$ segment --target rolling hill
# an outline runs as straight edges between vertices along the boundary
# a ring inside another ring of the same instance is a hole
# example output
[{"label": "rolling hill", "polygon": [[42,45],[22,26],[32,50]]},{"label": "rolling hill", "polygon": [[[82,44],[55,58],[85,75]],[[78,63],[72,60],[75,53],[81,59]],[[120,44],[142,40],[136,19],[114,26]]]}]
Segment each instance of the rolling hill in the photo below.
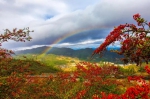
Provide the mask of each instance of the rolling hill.
[{"label": "rolling hill", "polygon": [[[118,59],[122,57],[124,57],[113,52],[108,51],[110,50],[104,52],[103,57],[98,56],[100,55],[96,55],[92,58],[94,59],[90,59],[91,56],[94,50],[95,49],[89,48],[75,50],[70,48],[57,48],[55,47],[53,48],[45,54],[53,54],[58,55],[67,56],[75,58],[78,58],[82,60],[89,61],[96,61],[94,62],[103,61],[108,61],[116,63],[121,63]],[[49,47],[45,46],[44,47],[40,47],[26,50],[15,51],[16,55],[23,54],[42,54],[43,51]]]}]

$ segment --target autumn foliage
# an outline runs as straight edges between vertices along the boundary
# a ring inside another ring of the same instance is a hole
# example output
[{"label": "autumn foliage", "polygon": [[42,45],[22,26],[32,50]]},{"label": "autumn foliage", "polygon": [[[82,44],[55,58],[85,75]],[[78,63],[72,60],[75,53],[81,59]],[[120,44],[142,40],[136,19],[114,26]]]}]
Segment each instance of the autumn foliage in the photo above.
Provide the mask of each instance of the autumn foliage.
[{"label": "autumn foliage", "polygon": [[0,35],[0,58],[10,58],[12,53],[13,54],[15,53],[11,50],[9,50],[2,48],[1,47],[3,42],[7,42],[8,40],[12,40],[18,42],[25,42],[26,40],[29,41],[32,39],[29,35],[29,32],[33,32],[34,31],[30,31],[29,28],[26,28],[17,30],[17,28],[13,29],[13,31],[11,31],[7,29],[6,28],[4,33]]},{"label": "autumn foliage", "polygon": [[[77,64],[77,69],[76,71],[68,72],[62,72],[54,74],[35,76],[37,75],[30,75],[30,74],[26,72],[22,73],[12,72],[9,76],[0,78],[0,91],[1,99],[10,98],[26,98],[30,97],[30,99],[36,98],[37,99],[68,99],[88,99],[86,98],[93,99],[135,99],[140,98],[145,99],[149,99],[150,89],[150,85],[149,81],[145,81],[143,76],[130,76],[125,79],[121,80],[116,78],[120,73],[118,66],[110,65],[109,67],[108,65],[100,66],[98,64],[86,62],[82,62]],[[107,70],[104,69],[107,67]],[[148,66],[147,69],[150,69]]]},{"label": "autumn foliage", "polygon": [[110,33],[106,38],[104,42],[94,51],[93,55],[95,54],[99,54],[103,52],[106,48],[108,46],[116,41],[120,41],[121,46],[120,51],[114,51],[117,53],[121,55],[124,55],[124,58],[121,60],[125,63],[134,62],[138,65],[139,65],[144,61],[148,64],[149,59],[150,61],[150,38],[148,34],[150,33],[150,22],[145,21],[139,14],[135,14],[134,16],[133,14],[133,19],[136,21],[138,26],[137,26],[133,24],[127,24],[120,25],[114,28],[114,30],[110,32]]}]

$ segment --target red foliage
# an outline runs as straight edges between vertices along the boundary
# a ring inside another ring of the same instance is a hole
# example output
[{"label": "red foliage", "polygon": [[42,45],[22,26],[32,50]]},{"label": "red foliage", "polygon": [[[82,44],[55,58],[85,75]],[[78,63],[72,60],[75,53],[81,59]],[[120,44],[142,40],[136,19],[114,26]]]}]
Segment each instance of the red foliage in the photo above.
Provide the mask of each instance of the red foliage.
[{"label": "red foliage", "polygon": [[148,74],[150,74],[150,69],[148,65],[147,66],[146,64],[145,69]]},{"label": "red foliage", "polygon": [[143,80],[143,76],[130,76],[127,78],[129,82],[134,80],[135,81],[136,81],[144,83],[146,82]]},{"label": "red foliage", "polygon": [[86,93],[88,91],[84,90],[80,90],[82,91],[79,91],[75,97],[75,98],[72,99],[82,99],[82,98]]},{"label": "red foliage", "polygon": [[[108,35],[103,43],[93,52],[92,56],[96,54],[101,53],[105,50],[107,46],[115,42],[116,41],[120,41],[121,47],[120,51],[114,51],[121,55],[123,55],[126,57],[121,60],[125,62],[123,63],[134,62],[138,65],[140,65],[142,61],[145,61],[147,64],[150,59],[150,52],[149,47],[150,49],[150,44],[146,42],[150,42],[150,38],[147,36],[150,31],[149,32],[150,25],[150,21],[149,23],[142,18],[141,18],[139,14],[134,14],[136,15],[133,15],[134,20],[137,22],[138,26],[142,26],[139,28],[137,27],[133,24],[128,24],[120,25],[114,28],[114,30]],[[148,27],[148,29],[145,28],[146,24]]]},{"label": "red foliage", "polygon": [[[25,42],[26,40],[29,41],[32,39],[29,35],[29,32],[33,32],[34,31],[30,31],[29,28],[26,28],[17,30],[17,28],[13,29],[12,33],[10,30],[6,29],[3,35],[2,33],[0,36],[0,45],[1,47],[3,42],[7,42],[9,40],[13,40],[17,42],[21,41],[19,42]],[[12,53],[13,54],[15,53],[11,50],[8,50],[0,47],[0,58],[10,58]]]}]

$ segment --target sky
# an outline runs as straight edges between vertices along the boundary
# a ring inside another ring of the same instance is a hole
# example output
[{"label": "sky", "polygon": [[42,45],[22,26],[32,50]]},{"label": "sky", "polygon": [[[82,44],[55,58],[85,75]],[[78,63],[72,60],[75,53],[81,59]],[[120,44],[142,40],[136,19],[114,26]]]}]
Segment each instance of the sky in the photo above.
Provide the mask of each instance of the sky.
[{"label": "sky", "polygon": [[[138,13],[144,18],[148,21],[150,21],[150,14],[149,10],[150,8],[149,3],[150,5],[150,0],[0,0],[0,34],[4,34],[4,29],[12,30],[14,28],[22,29],[26,27],[30,27],[30,30],[34,30],[34,32],[29,33],[33,39],[29,42],[28,41],[24,43],[11,41],[11,40],[5,43],[2,43],[2,48],[4,48],[16,50],[20,50],[34,48],[42,46],[49,46],[49,45],[57,47],[67,47],[75,49],[86,48],[95,48],[99,46],[104,41],[106,36],[113,30],[114,26],[117,26],[121,24],[130,23],[137,23],[132,19],[134,14]],[[119,46],[119,43],[116,43],[115,47]]]}]

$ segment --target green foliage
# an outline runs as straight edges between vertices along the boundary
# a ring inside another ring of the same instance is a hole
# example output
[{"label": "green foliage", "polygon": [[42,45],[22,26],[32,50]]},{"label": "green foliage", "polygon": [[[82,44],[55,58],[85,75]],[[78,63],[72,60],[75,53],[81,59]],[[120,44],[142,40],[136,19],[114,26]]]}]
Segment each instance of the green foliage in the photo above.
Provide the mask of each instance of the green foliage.
[{"label": "green foliage", "polygon": [[145,72],[145,66],[140,66],[139,68],[139,72]]},{"label": "green foliage", "polygon": [[122,76],[124,76],[125,77],[134,75],[137,71],[137,69],[135,69],[139,67],[131,66],[127,66],[129,67],[125,66],[127,67],[120,66],[118,67],[120,72],[121,72]]},{"label": "green foliage", "polygon": [[58,56],[50,54],[49,55],[45,55],[44,59],[43,57],[43,62],[47,64],[49,66],[58,66],[67,64],[69,62],[65,59],[60,59],[59,61]]}]

